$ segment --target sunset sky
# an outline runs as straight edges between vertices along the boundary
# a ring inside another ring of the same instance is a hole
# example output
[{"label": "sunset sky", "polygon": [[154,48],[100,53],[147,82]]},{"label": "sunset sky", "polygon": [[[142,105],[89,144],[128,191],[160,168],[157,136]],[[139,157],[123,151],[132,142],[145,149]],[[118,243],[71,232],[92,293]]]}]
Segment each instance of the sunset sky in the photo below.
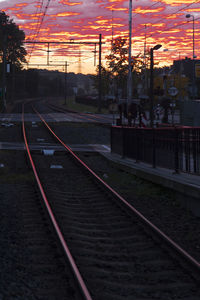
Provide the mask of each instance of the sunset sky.
[{"label": "sunset sky", "polygon": [[[104,44],[102,48],[102,56],[108,55],[110,51],[110,47],[113,33],[114,38],[119,36],[128,37],[128,14],[129,0],[32,0],[0,0],[0,9],[5,11],[14,21],[19,27],[25,31],[26,39],[30,41],[38,41],[69,42],[69,41],[98,43],[99,34],[101,33]],[[145,30],[147,47],[151,47],[157,44],[162,44],[162,48],[155,53],[155,60],[159,60],[159,67],[173,62],[175,59],[188,57],[192,58],[192,17],[186,19],[185,15],[189,13],[195,17],[195,54],[199,60],[200,58],[200,1],[182,0],[133,0],[133,15],[132,51],[133,55],[144,52]],[[76,45],[50,44],[50,64],[57,64],[64,65],[66,60],[69,63],[68,71],[88,73],[95,72],[94,59],[95,45]],[[47,68],[42,65],[47,63],[47,44],[25,44],[29,54],[27,58],[30,67],[34,67],[34,64],[41,64],[41,68]],[[60,66],[58,70],[64,70],[64,66]],[[49,66],[48,69],[53,69],[53,66]],[[97,54],[97,65],[98,63],[98,52]],[[163,49],[168,49],[168,51],[163,51]]]}]

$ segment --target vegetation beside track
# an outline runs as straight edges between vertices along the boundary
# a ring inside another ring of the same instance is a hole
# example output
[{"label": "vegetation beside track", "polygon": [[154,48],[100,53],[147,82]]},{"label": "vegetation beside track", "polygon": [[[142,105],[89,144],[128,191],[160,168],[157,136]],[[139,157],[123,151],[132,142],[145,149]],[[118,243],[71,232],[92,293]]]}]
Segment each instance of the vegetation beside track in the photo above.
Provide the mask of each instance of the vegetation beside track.
[{"label": "vegetation beside track", "polygon": [[[75,97],[68,97],[66,102],[65,104],[65,99],[62,99],[62,98],[57,101],[57,105],[58,104],[64,107],[64,108],[72,110],[83,113],[99,113],[98,108],[98,107],[83,104],[75,102]],[[105,114],[109,113],[108,109],[106,108],[102,108],[101,111],[101,113]]]}]

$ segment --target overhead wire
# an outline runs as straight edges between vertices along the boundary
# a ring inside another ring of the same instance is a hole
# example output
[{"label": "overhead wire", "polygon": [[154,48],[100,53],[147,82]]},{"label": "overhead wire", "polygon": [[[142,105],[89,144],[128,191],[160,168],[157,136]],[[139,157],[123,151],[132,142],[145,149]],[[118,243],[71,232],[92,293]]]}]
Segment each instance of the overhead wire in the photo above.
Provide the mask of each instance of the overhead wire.
[{"label": "overhead wire", "polygon": [[[29,32],[30,37],[32,34],[35,35],[33,34],[34,30],[38,30],[37,29],[39,23],[40,15],[43,3],[43,0],[38,0],[38,2],[36,2],[36,9],[35,13],[32,14],[35,15],[37,18],[38,16],[38,22],[36,28],[36,29],[31,29],[30,34]],[[39,8],[40,10],[38,13]]]},{"label": "overhead wire", "polygon": [[[44,20],[48,7],[51,0],[48,0],[44,11],[38,26],[35,36],[34,41],[39,36],[40,30],[42,26]],[[190,3],[170,14],[173,15],[174,15],[182,11],[195,4],[198,4],[200,1],[198,0],[197,0]],[[172,26],[162,30],[162,32],[163,32],[176,28],[185,24],[189,22],[187,21],[185,22],[181,22],[180,24],[176,24]],[[162,1],[159,1],[147,7],[146,9],[149,9],[159,4],[160,3],[162,3]],[[151,24],[153,25],[159,22],[160,21],[166,20],[167,19],[163,17],[152,23]],[[40,8],[40,11],[42,11],[42,7],[44,7],[44,0],[42,0]],[[146,38],[148,38],[153,36],[157,33],[155,32],[151,34],[146,36]],[[136,12],[133,17],[136,17],[137,15],[141,15],[141,13],[140,12]],[[33,48],[30,54],[30,58],[31,57],[35,44],[33,44]],[[138,30],[137,33],[141,31],[142,30]],[[196,20],[200,18],[195,19]]]},{"label": "overhead wire", "polygon": [[[38,26],[35,36],[32,41],[34,42],[35,39],[36,40],[38,38],[43,22],[47,11],[51,0],[47,0],[47,3],[44,9],[44,11],[41,17],[41,19]],[[31,51],[29,55],[28,62],[29,63],[31,57],[35,46],[35,43],[33,43],[33,45]],[[44,5],[44,0],[42,0],[41,6],[40,13],[42,12],[42,8]]]},{"label": "overhead wire", "polygon": [[[181,8],[180,8],[174,12],[169,15],[174,15],[183,10],[184,10],[193,5],[196,4],[200,3],[200,0],[195,0],[197,1],[193,1],[193,2],[186,5]],[[151,22],[151,25],[155,25],[155,24],[159,23],[159,22],[164,20],[165,22],[162,23],[166,23],[166,17],[163,17],[159,19],[154,22]],[[174,26],[161,30],[163,31],[161,32],[166,31],[170,29],[176,28],[177,26],[178,25],[173,25]],[[151,34],[146,36],[146,38],[153,36],[153,35],[157,33],[152,34],[154,33]],[[184,24],[188,22],[182,22],[179,26],[183,25]],[[139,29],[138,31],[137,29],[137,33],[141,32],[142,30],[143,29]],[[161,2],[160,0],[159,2]],[[156,3],[158,3],[157,1]],[[138,14],[140,14],[139,12]]]}]

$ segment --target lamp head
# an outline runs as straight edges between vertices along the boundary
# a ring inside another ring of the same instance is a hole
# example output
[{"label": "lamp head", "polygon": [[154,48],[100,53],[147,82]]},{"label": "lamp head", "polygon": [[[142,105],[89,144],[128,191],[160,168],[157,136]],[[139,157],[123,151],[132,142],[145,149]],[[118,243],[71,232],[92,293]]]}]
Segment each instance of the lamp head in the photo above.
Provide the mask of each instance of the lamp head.
[{"label": "lamp head", "polygon": [[152,50],[157,50],[163,46],[159,44],[158,44],[152,48],[154,49]]},{"label": "lamp head", "polygon": [[184,17],[189,18],[191,17],[191,14],[185,14],[187,15]]}]

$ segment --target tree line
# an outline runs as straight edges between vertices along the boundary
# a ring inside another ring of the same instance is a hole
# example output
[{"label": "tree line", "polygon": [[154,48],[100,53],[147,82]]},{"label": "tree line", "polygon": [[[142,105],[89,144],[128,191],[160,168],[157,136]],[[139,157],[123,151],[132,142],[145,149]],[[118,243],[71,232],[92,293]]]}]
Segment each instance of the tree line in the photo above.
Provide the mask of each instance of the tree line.
[{"label": "tree line", "polygon": [[78,82],[82,81],[86,89],[88,89],[90,79],[88,75],[69,73],[67,75],[63,72],[53,71],[38,69],[24,69],[24,66],[27,62],[26,58],[27,52],[24,46],[25,34],[14,22],[5,12],[1,11],[0,14],[0,109],[2,109],[3,103],[2,99],[3,97],[3,91],[5,90],[6,101],[11,102],[20,99],[47,96],[64,96],[66,88],[65,86],[67,81],[67,95],[70,96],[74,94],[74,87],[79,94],[84,93],[84,89],[77,89]]}]

